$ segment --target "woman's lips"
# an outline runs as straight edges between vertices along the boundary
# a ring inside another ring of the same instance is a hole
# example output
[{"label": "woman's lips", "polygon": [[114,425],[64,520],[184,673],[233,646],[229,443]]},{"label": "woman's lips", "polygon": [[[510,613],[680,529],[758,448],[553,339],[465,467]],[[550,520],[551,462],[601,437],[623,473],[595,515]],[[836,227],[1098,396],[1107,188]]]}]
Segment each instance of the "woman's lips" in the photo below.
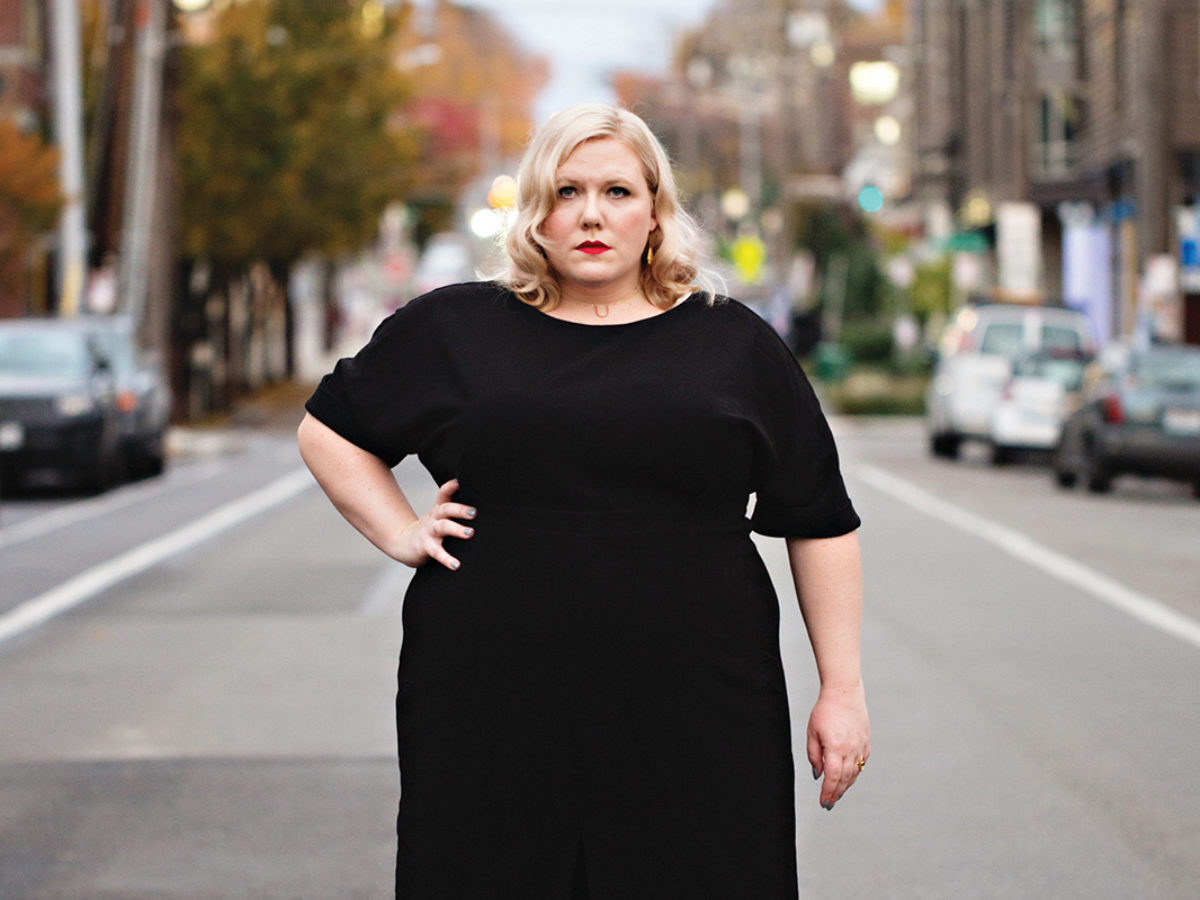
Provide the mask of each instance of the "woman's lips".
[{"label": "woman's lips", "polygon": [[600,254],[611,249],[608,245],[600,242],[585,242],[577,246],[578,251],[592,255]]}]

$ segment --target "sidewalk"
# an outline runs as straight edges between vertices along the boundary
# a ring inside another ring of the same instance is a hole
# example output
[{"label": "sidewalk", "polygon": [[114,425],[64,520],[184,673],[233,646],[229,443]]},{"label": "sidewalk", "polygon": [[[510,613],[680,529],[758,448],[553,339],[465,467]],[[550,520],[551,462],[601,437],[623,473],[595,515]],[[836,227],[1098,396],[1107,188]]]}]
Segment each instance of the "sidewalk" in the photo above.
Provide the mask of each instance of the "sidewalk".
[{"label": "sidewalk", "polygon": [[266,388],[239,401],[231,412],[213,415],[199,421],[170,427],[167,436],[168,457],[173,460],[224,455],[239,451],[247,433],[294,434],[304,414],[304,404],[316,385],[298,381],[286,381]]}]

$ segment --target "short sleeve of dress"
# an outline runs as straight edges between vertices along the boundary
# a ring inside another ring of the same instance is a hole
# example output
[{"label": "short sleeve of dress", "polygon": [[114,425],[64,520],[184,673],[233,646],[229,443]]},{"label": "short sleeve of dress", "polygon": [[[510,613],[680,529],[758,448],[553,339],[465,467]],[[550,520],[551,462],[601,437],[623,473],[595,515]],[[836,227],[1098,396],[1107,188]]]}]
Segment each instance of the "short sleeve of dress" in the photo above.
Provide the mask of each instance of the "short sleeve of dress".
[{"label": "short sleeve of dress", "polygon": [[813,538],[834,537],[854,531],[861,523],[844,486],[834,439],[813,388],[788,347],[772,332],[759,336],[756,379],[758,398],[756,405],[757,425],[765,440],[764,460],[757,477],[755,508],[751,519],[752,528],[761,534],[778,537]]},{"label": "short sleeve of dress", "polygon": [[453,405],[453,380],[437,316],[440,299],[430,294],[412,301],[381,322],[369,341],[354,357],[341,359],[330,374],[324,377],[304,407],[309,413],[346,439],[393,467],[409,454],[418,453],[445,422]]}]

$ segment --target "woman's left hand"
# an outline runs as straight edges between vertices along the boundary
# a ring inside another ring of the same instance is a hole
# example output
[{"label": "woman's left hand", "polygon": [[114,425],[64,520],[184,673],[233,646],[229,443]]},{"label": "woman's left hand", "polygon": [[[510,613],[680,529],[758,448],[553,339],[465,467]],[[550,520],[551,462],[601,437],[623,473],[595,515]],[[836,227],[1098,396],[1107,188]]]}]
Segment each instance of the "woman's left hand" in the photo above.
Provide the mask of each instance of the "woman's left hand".
[{"label": "woman's left hand", "polygon": [[823,809],[830,810],[857,778],[870,755],[870,728],[863,687],[859,684],[842,688],[822,687],[809,719],[807,731],[807,755],[811,764],[814,778],[825,777],[820,792],[820,802]]}]

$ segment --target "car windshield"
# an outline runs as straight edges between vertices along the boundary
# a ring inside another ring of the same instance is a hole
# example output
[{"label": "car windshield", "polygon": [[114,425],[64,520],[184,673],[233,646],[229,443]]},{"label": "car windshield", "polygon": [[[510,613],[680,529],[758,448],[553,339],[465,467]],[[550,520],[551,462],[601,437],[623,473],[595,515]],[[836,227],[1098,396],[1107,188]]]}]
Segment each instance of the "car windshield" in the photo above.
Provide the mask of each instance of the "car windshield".
[{"label": "car windshield", "polygon": [[1041,329],[1041,343],[1043,348],[1052,351],[1078,352],[1082,349],[1079,331],[1075,328],[1051,325],[1043,325]]},{"label": "car windshield", "polygon": [[1133,369],[1139,386],[1175,390],[1200,390],[1200,352],[1151,352],[1137,359]]},{"label": "car windshield", "polygon": [[30,330],[0,333],[0,374],[30,376],[83,376],[90,370],[92,360],[82,335],[75,333]]},{"label": "car windshield", "polygon": [[128,377],[136,367],[136,355],[134,346],[127,335],[115,330],[107,329],[99,329],[94,334],[94,339],[99,350],[110,365],[115,376],[122,379]]},{"label": "car windshield", "polygon": [[1080,385],[1084,366],[1083,360],[1075,358],[1063,358],[1044,356],[1032,356],[1024,359],[1017,364],[1014,371],[1015,375],[1045,379],[1056,383],[1069,390],[1077,389]]},{"label": "car windshield", "polygon": [[1019,354],[1022,348],[1022,326],[1018,323],[992,323],[985,328],[979,351],[986,354],[998,354],[1011,359]]}]

